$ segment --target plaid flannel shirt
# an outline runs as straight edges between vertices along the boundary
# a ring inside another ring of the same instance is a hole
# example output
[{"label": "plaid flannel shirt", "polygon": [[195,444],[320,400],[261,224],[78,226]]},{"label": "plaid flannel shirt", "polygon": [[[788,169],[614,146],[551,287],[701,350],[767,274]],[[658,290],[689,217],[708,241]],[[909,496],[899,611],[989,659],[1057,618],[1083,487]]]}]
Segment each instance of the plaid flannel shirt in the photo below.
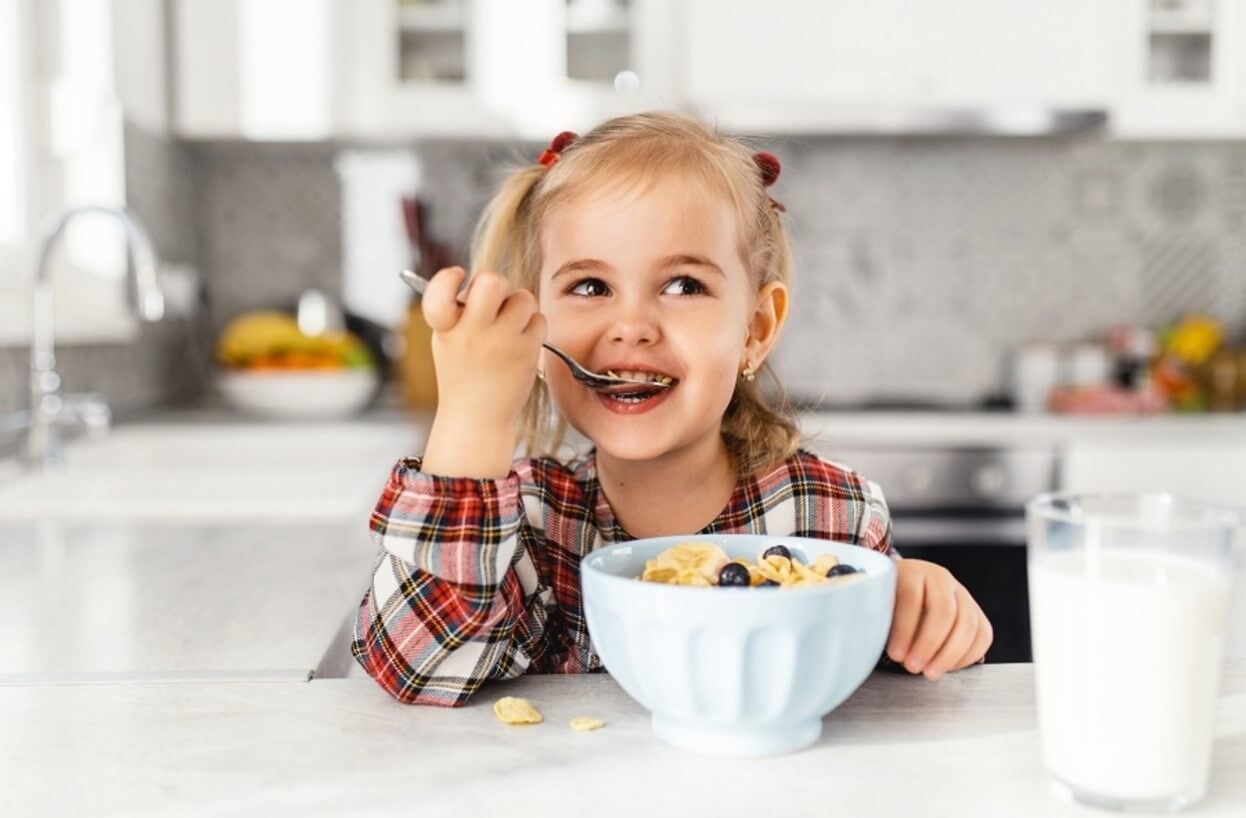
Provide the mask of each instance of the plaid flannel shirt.
[{"label": "plaid flannel shirt", "polygon": [[[596,478],[593,454],[567,465],[548,458],[515,460],[507,478],[495,480],[434,476],[421,472],[419,457],[398,461],[370,518],[371,532],[380,549],[370,587],[359,608],[351,652],[371,677],[400,702],[460,706],[487,680],[513,678],[528,672],[577,674],[603,668],[590,643],[581,600],[580,560],[602,545],[634,539],[621,528]],[[723,512],[700,533],[741,533],[822,538],[862,545],[895,557],[889,513],[879,487],[853,472],[802,450],[767,474],[741,478]]]}]

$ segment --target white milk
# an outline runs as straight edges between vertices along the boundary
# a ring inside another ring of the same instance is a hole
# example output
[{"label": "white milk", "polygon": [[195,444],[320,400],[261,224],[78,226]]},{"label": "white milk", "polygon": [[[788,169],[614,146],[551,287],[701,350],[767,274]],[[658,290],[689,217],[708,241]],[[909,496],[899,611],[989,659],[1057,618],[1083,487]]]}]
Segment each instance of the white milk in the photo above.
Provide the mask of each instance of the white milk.
[{"label": "white milk", "polygon": [[1206,788],[1212,739],[1212,722],[1223,647],[1229,577],[1217,573],[1212,565],[1162,554],[1106,549],[1094,560],[1094,550],[1049,554],[1030,564],[1030,590],[1040,738],[1046,769],[1076,790],[1123,800],[1167,799],[1176,796],[1200,798]]}]

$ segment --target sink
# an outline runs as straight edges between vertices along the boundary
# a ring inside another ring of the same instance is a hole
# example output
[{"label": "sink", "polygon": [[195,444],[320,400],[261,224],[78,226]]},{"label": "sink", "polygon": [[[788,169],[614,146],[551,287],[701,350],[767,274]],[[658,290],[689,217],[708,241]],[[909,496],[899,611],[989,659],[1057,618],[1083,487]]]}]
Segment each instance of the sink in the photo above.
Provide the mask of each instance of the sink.
[{"label": "sink", "polygon": [[419,427],[407,423],[239,424],[170,423],[123,426],[102,439],[78,441],[67,446],[63,468],[38,472],[22,472],[11,464],[0,482],[0,522],[41,519],[90,520],[131,518],[190,521],[204,520],[341,519],[365,515],[374,503],[395,460],[415,452],[422,443]]}]

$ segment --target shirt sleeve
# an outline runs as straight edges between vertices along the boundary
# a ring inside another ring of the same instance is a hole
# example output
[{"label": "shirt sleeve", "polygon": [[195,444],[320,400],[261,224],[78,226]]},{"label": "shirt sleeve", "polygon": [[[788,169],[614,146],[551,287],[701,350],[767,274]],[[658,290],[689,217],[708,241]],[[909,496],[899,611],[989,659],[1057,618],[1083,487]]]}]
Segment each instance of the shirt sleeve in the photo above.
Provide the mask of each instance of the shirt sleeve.
[{"label": "shirt sleeve", "polygon": [[893,545],[893,530],[890,512],[880,486],[872,481],[863,480],[865,490],[863,499],[864,507],[858,532],[858,541],[861,545],[888,555],[894,559],[899,559],[900,555]]},{"label": "shirt sleeve", "polygon": [[531,553],[541,536],[523,521],[520,478],[514,470],[500,481],[444,477],[421,473],[418,457],[398,461],[369,520],[372,537],[380,547],[370,586],[361,603],[354,628],[352,654],[371,677],[400,702],[459,707],[487,680],[521,676],[545,648],[548,613],[537,588]]}]

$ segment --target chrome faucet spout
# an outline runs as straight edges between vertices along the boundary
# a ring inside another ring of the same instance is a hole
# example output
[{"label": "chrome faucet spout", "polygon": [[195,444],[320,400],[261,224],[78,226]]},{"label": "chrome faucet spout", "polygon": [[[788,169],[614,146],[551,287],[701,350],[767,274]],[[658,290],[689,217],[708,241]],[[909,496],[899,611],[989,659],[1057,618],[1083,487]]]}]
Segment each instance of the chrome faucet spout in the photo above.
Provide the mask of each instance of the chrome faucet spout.
[{"label": "chrome faucet spout", "polygon": [[[156,253],[147,232],[136,218],[124,208],[89,205],[64,209],[50,218],[40,233],[31,273],[32,289],[32,335],[30,357],[29,410],[27,416],[27,433],[22,458],[29,465],[46,466],[59,458],[59,439],[57,425],[67,415],[76,420],[78,402],[68,401],[60,395],[61,379],[55,368],[54,337],[54,301],[50,278],[50,259],[56,244],[70,222],[80,215],[91,213],[112,216],[120,222],[126,235],[128,283],[131,302],[139,318],[146,322],[156,322],[164,317],[164,295],[159,282]],[[95,398],[86,404],[93,407],[92,417],[108,417],[107,405]]]}]

